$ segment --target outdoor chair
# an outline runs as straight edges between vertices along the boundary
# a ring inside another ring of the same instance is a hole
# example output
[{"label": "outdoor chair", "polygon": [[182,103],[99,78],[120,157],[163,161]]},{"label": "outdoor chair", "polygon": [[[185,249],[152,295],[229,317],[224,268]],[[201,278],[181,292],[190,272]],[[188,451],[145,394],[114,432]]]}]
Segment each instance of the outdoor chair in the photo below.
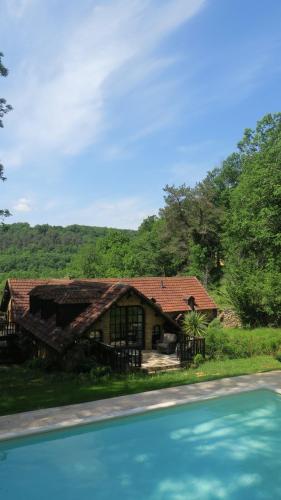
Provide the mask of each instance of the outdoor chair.
[{"label": "outdoor chair", "polygon": [[164,333],[163,338],[163,340],[157,344],[157,348],[158,352],[166,354],[173,354],[175,351],[177,343],[177,335],[172,333]]}]

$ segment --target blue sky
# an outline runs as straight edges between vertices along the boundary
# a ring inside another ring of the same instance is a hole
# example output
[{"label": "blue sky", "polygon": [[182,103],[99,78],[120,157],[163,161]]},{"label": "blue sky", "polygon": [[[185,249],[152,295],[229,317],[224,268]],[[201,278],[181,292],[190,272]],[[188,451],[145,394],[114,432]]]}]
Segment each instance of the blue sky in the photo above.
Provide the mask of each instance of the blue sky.
[{"label": "blue sky", "polygon": [[245,127],[252,127],[265,113],[280,111],[281,87],[281,1],[274,0],[80,0],[0,0],[0,49],[5,55],[4,62],[10,69],[9,78],[0,80],[0,92],[14,107],[14,111],[5,117],[5,128],[0,131],[0,159],[5,166],[8,181],[0,186],[0,206],[10,208],[13,214],[9,222],[26,221],[33,225],[44,223],[59,225],[80,224],[136,228],[144,217],[157,212],[163,204],[163,187],[167,184],[195,183],[233,151]]}]

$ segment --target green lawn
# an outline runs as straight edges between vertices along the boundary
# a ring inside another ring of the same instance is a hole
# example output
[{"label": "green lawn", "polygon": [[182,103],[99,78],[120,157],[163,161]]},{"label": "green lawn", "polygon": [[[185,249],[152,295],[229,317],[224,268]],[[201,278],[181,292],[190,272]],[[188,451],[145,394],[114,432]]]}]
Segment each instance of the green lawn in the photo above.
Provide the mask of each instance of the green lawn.
[{"label": "green lawn", "polygon": [[187,369],[147,376],[139,374],[124,376],[114,376],[92,381],[88,375],[72,375],[61,373],[46,374],[38,370],[33,370],[23,367],[0,367],[0,415],[8,414],[37,409],[96,400],[168,387],[187,384],[233,376],[281,369],[281,363],[270,356],[260,356],[251,358],[217,361],[209,361],[195,369]]}]

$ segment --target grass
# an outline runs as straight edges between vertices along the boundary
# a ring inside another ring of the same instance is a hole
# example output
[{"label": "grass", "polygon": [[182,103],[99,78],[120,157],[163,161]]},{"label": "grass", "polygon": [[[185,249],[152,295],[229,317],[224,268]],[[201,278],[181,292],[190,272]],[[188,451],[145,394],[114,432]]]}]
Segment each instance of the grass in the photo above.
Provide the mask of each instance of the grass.
[{"label": "grass", "polygon": [[281,363],[271,356],[260,356],[249,358],[206,362],[198,368],[187,369],[153,375],[133,374],[125,376],[113,376],[92,381],[89,375],[73,375],[62,373],[47,374],[38,370],[32,370],[22,366],[0,367],[0,415],[10,414],[19,412],[51,407],[97,400],[117,396],[194,383],[222,378],[281,369]]}]

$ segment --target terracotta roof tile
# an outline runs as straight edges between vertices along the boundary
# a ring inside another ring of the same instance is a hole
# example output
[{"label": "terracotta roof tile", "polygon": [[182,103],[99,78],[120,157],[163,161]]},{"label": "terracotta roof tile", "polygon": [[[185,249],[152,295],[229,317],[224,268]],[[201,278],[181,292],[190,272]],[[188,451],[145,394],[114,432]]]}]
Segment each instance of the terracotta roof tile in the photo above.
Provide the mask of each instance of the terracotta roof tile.
[{"label": "terracotta roof tile", "polygon": [[154,298],[157,303],[161,305],[163,311],[168,313],[183,312],[191,310],[186,301],[187,297],[191,295],[195,297],[196,307],[197,310],[203,310],[216,309],[217,306],[208,294],[206,290],[196,277],[192,277],[177,276],[175,277],[153,277],[121,279],[114,278],[83,280],[57,279],[48,280],[38,279],[12,279],[8,280],[15,318],[16,320],[22,316],[29,307],[29,294],[31,290],[39,285],[59,285],[81,283],[85,284],[90,283],[100,283],[115,284],[121,282],[132,286],[148,298]]},{"label": "terracotta roof tile", "polygon": [[[56,326],[55,314],[46,320],[42,319],[40,313],[36,314],[31,314],[28,309],[19,320],[20,325],[44,342],[59,352],[62,352],[78,338],[107,311],[108,311],[113,304],[129,291],[133,291],[145,300],[149,302],[152,307],[165,317],[167,322],[177,328],[179,328],[175,321],[163,312],[157,305],[149,301],[149,299],[136,289],[130,285],[122,283],[108,283],[103,289],[103,293],[96,297],[92,297],[93,302],[67,326],[64,328]],[[101,290],[101,283],[91,282],[91,289]],[[46,284],[46,294],[49,299],[49,286]],[[44,286],[41,287],[40,293],[43,293]],[[65,287],[69,286],[68,282]],[[83,287],[83,283],[80,285]]]}]

